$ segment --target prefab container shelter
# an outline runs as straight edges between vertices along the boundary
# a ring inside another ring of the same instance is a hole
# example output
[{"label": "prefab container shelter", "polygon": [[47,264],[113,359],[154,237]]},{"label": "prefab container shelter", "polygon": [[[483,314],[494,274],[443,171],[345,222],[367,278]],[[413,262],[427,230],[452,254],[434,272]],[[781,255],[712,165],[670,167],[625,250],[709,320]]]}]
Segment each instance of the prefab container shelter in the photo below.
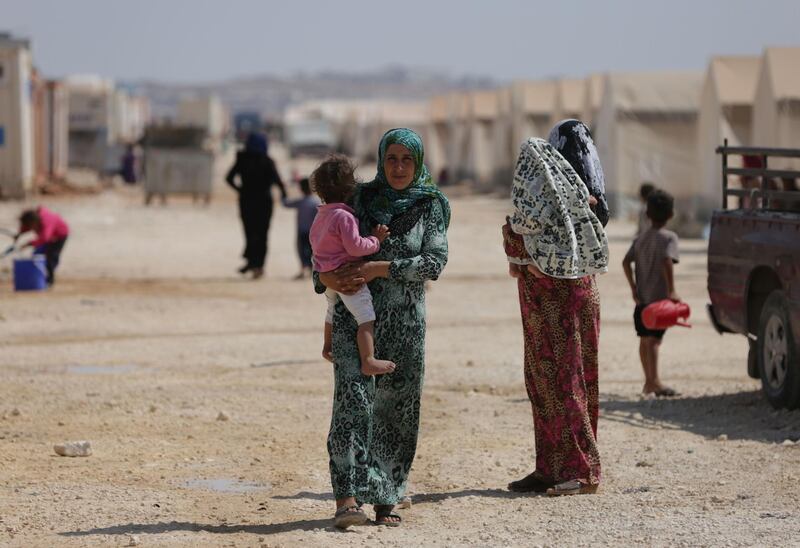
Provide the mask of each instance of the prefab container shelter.
[{"label": "prefab container shelter", "polygon": [[68,165],[68,144],[69,140],[68,121],[68,97],[66,87],[60,81],[46,80],[34,77],[31,92],[33,119],[34,153],[35,161],[35,177],[37,181],[57,180],[65,178]]},{"label": "prefab container shelter", "polygon": [[114,142],[113,103],[114,85],[112,81],[95,76],[73,76],[66,80],[68,90],[69,116],[69,166],[90,169],[103,173],[118,168],[119,154],[112,147]]},{"label": "prefab container shelter", "polygon": [[15,38],[7,34],[0,34],[0,198],[22,198],[32,189],[34,172],[32,117],[29,90],[32,70],[29,41]]},{"label": "prefab container shelter", "polygon": [[605,174],[607,195],[612,213],[617,216],[632,216],[638,209],[638,188],[643,181],[649,181],[673,194],[676,199],[676,212],[690,220],[694,216],[693,202],[698,194],[697,141],[697,118],[702,74],[691,72],[656,72],[646,73],[609,74],[605,78],[603,96],[598,114],[594,136]]},{"label": "prefab container shelter", "polygon": [[[756,90],[753,111],[753,122],[752,145],[762,147],[800,148],[800,47],[767,48],[762,57]],[[800,169],[800,159],[778,159],[770,160],[769,168],[784,169]]]},{"label": "prefab container shelter", "polygon": [[[721,171],[720,157],[714,152],[727,138],[729,146],[751,146],[751,140],[753,116],[753,105],[760,61],[756,56],[719,56],[711,59],[705,76],[702,91],[698,127],[698,160],[700,169],[699,204],[703,216],[708,217],[712,209],[720,207]],[[729,162],[740,161],[740,156],[729,156]],[[740,167],[731,163],[731,167]]]}]

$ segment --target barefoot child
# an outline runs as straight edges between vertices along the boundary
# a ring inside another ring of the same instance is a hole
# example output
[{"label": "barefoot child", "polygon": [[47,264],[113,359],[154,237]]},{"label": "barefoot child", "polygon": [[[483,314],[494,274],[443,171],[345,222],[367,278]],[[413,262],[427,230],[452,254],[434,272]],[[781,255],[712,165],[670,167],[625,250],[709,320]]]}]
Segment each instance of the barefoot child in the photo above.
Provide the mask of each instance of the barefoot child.
[{"label": "barefoot child", "polygon": [[[648,195],[646,212],[651,225],[635,239],[623,260],[623,268],[635,302],[634,323],[637,334],[640,338],[639,353],[645,376],[644,395],[653,394],[659,397],[677,396],[676,391],[661,383],[658,373],[658,357],[659,349],[665,330],[649,330],[642,321],[642,312],[648,304],[665,299],[680,300],[675,291],[673,271],[673,263],[678,263],[678,237],[674,232],[664,229],[665,224],[673,215],[673,197],[663,190],[654,190]],[[635,263],[635,279],[632,267],[631,263]]]},{"label": "barefoot child", "polygon": [[[374,227],[373,236],[361,237],[359,233],[359,224],[350,207],[344,203],[352,196],[356,186],[354,167],[345,155],[331,155],[312,173],[311,180],[315,191],[324,203],[319,208],[310,231],[314,267],[319,273],[333,271],[345,263],[357,261],[361,258],[376,253],[384,239],[388,237],[389,231],[385,224]],[[395,364],[390,361],[376,359],[374,355],[374,330],[375,314],[369,289],[365,284],[354,295],[345,295],[328,288],[325,293],[328,303],[324,332],[323,357],[331,362],[332,328],[332,318],[338,295],[358,323],[357,340],[361,362],[361,373],[368,376],[389,373],[395,369]]]}]

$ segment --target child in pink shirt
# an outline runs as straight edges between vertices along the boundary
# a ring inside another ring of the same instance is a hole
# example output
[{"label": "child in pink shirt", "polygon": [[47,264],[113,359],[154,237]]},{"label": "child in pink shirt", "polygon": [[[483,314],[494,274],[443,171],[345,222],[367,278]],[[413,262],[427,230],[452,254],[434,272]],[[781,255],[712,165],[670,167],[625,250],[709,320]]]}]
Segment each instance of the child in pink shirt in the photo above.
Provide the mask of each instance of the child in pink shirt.
[{"label": "child in pink shirt", "polygon": [[23,211],[19,219],[20,223],[19,231],[15,237],[15,242],[23,233],[33,230],[36,234],[37,238],[21,247],[34,247],[37,253],[45,254],[46,259],[48,285],[54,284],[54,273],[60,261],[60,256],[70,231],[67,224],[62,217],[43,206],[37,208]]},{"label": "child in pink shirt", "polygon": [[[356,185],[354,167],[345,155],[330,155],[310,176],[315,191],[324,203],[319,208],[310,230],[310,240],[313,252],[312,260],[315,270],[322,273],[332,271],[348,262],[358,261],[363,257],[376,253],[380,249],[380,244],[389,234],[388,226],[376,225],[372,236],[360,237],[359,224],[352,209],[344,203],[351,197]],[[358,323],[357,340],[361,361],[361,373],[369,376],[393,372],[396,364],[387,360],[377,360],[374,355],[374,323],[376,318],[369,289],[365,283],[354,295],[345,295],[328,288],[325,293],[328,304],[325,322],[323,357],[332,363],[332,318],[337,299],[341,299]]]}]

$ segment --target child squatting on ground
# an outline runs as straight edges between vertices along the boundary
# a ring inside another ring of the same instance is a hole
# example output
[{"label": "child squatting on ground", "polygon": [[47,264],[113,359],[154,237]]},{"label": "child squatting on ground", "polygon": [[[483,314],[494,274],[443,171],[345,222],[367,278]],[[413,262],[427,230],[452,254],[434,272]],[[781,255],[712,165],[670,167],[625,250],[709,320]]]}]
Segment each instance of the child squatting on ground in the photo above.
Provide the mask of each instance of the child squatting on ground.
[{"label": "child squatting on ground", "polygon": [[60,256],[69,234],[69,227],[62,217],[43,206],[39,206],[35,209],[26,210],[20,215],[18,232],[14,238],[15,242],[23,234],[29,231],[34,231],[38,237],[21,247],[33,247],[37,253],[46,255],[47,283],[50,287],[55,281],[54,274],[60,260]]},{"label": "child squatting on ground", "polygon": [[[354,215],[354,210],[345,203],[352,196],[357,184],[354,175],[355,168],[345,155],[331,155],[311,174],[311,182],[315,191],[324,203],[319,208],[310,231],[314,268],[321,273],[332,271],[346,263],[358,261],[363,257],[374,254],[380,249],[380,245],[389,235],[388,226],[378,224],[373,230],[373,236],[361,237],[359,233],[359,224]],[[368,376],[390,373],[395,369],[395,362],[376,359],[374,355],[374,323],[376,318],[369,289],[365,283],[354,295],[343,295],[329,288],[324,292],[328,303],[325,323],[323,357],[332,362],[332,318],[338,295],[358,323],[357,340],[361,362],[361,373]]]},{"label": "child squatting on ground", "polygon": [[[640,338],[639,353],[645,377],[644,394],[654,394],[659,397],[666,397],[678,395],[675,391],[661,383],[658,373],[658,352],[665,330],[649,330],[642,321],[642,311],[648,304],[665,299],[680,301],[674,287],[673,264],[679,262],[678,245],[678,236],[663,227],[673,215],[674,200],[670,194],[661,190],[654,190],[648,195],[646,213],[651,225],[635,239],[623,259],[623,268],[635,302],[634,323],[637,334]],[[635,276],[630,264],[635,262]]]}]

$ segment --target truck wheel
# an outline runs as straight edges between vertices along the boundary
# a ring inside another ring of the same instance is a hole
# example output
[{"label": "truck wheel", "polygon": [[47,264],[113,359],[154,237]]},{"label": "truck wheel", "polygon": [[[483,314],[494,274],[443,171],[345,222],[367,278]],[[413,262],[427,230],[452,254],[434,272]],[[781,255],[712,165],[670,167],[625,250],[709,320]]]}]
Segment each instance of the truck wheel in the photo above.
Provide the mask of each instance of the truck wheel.
[{"label": "truck wheel", "polygon": [[761,379],[760,375],[758,361],[758,347],[756,342],[748,337],[749,347],[747,361],[747,372],[749,377],[755,379]]},{"label": "truck wheel", "polygon": [[786,300],[783,291],[777,290],[769,294],[762,309],[759,322],[757,352],[763,392],[772,406],[776,408],[784,407],[792,409],[800,405],[800,364],[796,353]]}]

